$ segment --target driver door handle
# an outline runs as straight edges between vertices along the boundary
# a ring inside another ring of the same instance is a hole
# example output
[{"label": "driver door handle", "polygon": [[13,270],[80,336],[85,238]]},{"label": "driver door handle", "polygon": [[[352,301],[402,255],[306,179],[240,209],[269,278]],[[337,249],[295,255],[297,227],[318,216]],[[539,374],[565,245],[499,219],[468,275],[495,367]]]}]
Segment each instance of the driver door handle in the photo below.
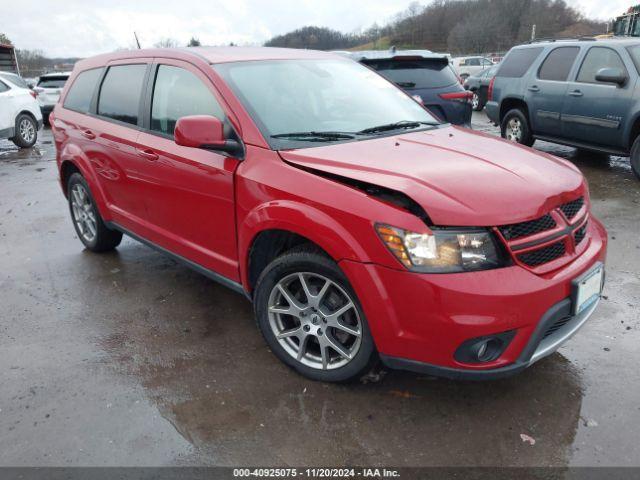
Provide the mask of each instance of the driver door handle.
[{"label": "driver door handle", "polygon": [[540,89],[537,85],[533,85],[529,87],[528,90],[532,92],[539,92],[540,90]]},{"label": "driver door handle", "polygon": [[583,93],[579,90],[574,90],[569,93],[570,96],[578,97],[582,97],[583,95]]},{"label": "driver door handle", "polygon": [[147,159],[148,160],[153,161],[158,160],[159,156],[160,155],[156,154],[153,150],[149,149],[136,149],[139,156],[140,156]]},{"label": "driver door handle", "polygon": [[95,139],[96,137],[96,136],[92,131],[87,129],[88,130],[81,130],[81,135],[88,139]]}]

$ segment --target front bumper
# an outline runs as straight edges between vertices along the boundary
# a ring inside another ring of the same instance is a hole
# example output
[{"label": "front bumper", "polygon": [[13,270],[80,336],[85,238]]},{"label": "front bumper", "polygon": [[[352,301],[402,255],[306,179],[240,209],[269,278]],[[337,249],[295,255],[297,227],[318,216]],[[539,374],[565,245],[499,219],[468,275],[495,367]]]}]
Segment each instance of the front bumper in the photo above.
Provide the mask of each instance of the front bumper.
[{"label": "front bumper", "polygon": [[[555,350],[584,324],[595,308],[590,308],[582,315],[572,318],[555,334],[542,339],[538,336],[548,330],[548,323],[567,316],[571,309],[572,282],[594,266],[598,262],[604,262],[606,254],[606,231],[596,219],[591,215],[588,230],[588,245],[582,254],[563,267],[545,274],[537,274],[518,266],[475,272],[451,274],[420,274],[373,265],[343,260],[340,264],[359,297],[377,348],[383,361],[392,368],[400,368],[453,378],[498,378],[516,373]],[[458,362],[453,355],[463,342],[474,338],[493,335],[514,330],[515,335],[501,355],[490,362],[469,364]]]}]

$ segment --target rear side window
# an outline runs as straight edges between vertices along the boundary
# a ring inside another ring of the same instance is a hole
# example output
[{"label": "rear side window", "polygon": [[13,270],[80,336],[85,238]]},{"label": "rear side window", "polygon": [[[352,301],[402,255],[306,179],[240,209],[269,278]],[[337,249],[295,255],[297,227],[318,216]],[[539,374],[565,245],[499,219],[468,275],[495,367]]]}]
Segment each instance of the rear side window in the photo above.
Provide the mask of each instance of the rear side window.
[{"label": "rear side window", "polygon": [[102,83],[98,103],[98,107],[97,111],[98,115],[134,125],[138,124],[138,118],[140,101],[147,65],[145,64],[135,64],[131,65],[122,65],[110,67]]},{"label": "rear side window", "polygon": [[194,115],[212,115],[224,121],[223,110],[212,93],[197,76],[187,70],[179,67],[160,65],[156,77],[153,94],[151,118],[151,130],[172,136],[178,119],[185,116]]},{"label": "rear side window", "polygon": [[544,47],[539,47],[535,48],[520,48],[511,51],[502,62],[501,66],[498,72],[497,76],[511,78],[520,78],[525,74],[544,49]]},{"label": "rear side window", "polygon": [[612,49],[604,47],[592,47],[588,52],[582,64],[577,78],[577,82],[584,83],[598,83],[595,78],[598,71],[604,68],[615,68],[619,69],[624,73],[628,73],[624,64],[618,53]]},{"label": "rear side window", "polygon": [[0,82],[0,93],[4,92],[9,90],[9,87],[1,81]]},{"label": "rear side window", "polygon": [[23,88],[28,89],[29,87],[27,83],[20,76],[13,74],[7,73],[3,73],[5,74],[0,74],[0,77],[3,77],[11,83],[21,88]]},{"label": "rear side window", "polygon": [[542,80],[562,81],[566,81],[579,52],[579,47],[561,47],[551,51],[541,66],[538,73],[538,78]]},{"label": "rear side window", "polygon": [[97,84],[102,72],[101,68],[84,71],[79,74],[71,86],[66,96],[63,106],[68,109],[83,113],[87,113],[90,108],[93,95]]},{"label": "rear side window", "polygon": [[63,76],[53,76],[41,77],[38,82],[38,86],[44,88],[63,88],[69,76],[65,75]]},{"label": "rear side window", "polygon": [[363,62],[389,80],[401,87],[407,89],[436,88],[448,86],[458,82],[456,75],[450,67],[447,59],[427,59],[405,60],[390,59],[386,60],[371,60]]}]

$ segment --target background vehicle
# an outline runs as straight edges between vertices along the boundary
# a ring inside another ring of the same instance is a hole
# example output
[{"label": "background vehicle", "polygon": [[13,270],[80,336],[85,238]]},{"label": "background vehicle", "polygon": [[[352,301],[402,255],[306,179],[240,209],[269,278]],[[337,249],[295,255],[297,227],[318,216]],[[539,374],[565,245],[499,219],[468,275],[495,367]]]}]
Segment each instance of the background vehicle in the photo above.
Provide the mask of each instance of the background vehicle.
[{"label": "background vehicle", "polygon": [[360,51],[351,53],[349,57],[366,65],[397,85],[411,95],[419,97],[425,107],[444,121],[458,125],[470,126],[471,118],[471,96],[462,87],[454,71],[450,66],[448,56],[420,50],[397,50],[393,49],[386,51]]},{"label": "background vehicle", "polygon": [[639,95],[640,41],[636,39],[623,39],[583,40],[544,42],[514,47],[503,61],[492,83],[490,98],[486,106],[487,114],[492,121],[500,125],[503,137],[530,147],[537,138],[578,148],[631,157],[631,164],[636,175],[640,176],[640,99]]},{"label": "background vehicle", "polygon": [[629,8],[626,13],[616,18],[611,25],[610,32],[615,36],[629,36],[640,37],[640,4]]},{"label": "background vehicle", "polygon": [[468,57],[453,57],[452,62],[453,66],[459,77],[464,80],[470,76],[475,75],[495,64],[491,60],[491,59],[480,56],[472,56]]},{"label": "background vehicle", "polygon": [[602,285],[607,232],[592,214],[585,179],[573,165],[470,130],[441,123],[397,87],[368,68],[335,55],[305,50],[195,47],[190,49],[140,50],[115,53],[80,61],[51,117],[60,178],[77,236],[90,251],[101,252],[116,248],[126,233],[251,298],[259,327],[273,354],[298,372],[318,381],[347,381],[366,373],[379,356],[387,365],[456,378],[495,378],[516,373],[554,351],[586,322],[597,306]]},{"label": "background vehicle", "polygon": [[496,65],[484,70],[478,74],[467,78],[463,83],[464,88],[473,93],[472,104],[473,111],[481,111],[483,110],[488,98],[488,91],[489,85],[495,74],[499,66]]},{"label": "background vehicle", "polygon": [[14,46],[5,44],[0,44],[0,72],[4,72],[19,73],[17,58]]},{"label": "background vehicle", "polygon": [[42,125],[42,117],[38,103],[33,92],[26,87],[24,81],[15,74],[0,71],[0,138],[9,138],[17,147],[26,148],[33,146],[37,139],[37,133]]},{"label": "background vehicle", "polygon": [[49,73],[39,77],[37,85],[34,89],[37,95],[37,99],[41,109],[44,120],[48,122],[48,117],[56,104],[59,98],[63,88],[70,75],[71,72],[61,72],[57,73]]}]

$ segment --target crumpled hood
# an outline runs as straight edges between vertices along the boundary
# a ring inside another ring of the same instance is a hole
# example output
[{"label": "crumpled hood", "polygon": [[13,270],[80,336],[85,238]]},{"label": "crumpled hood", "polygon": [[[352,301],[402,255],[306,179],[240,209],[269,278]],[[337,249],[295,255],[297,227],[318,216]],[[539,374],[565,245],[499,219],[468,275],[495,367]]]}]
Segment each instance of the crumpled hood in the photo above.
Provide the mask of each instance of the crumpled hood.
[{"label": "crumpled hood", "polygon": [[279,152],[283,159],[292,164],[370,183],[405,193],[424,208],[434,224],[444,226],[490,226],[514,223],[539,217],[560,204],[575,199],[586,188],[583,177],[579,170],[569,162],[486,134],[455,127],[446,127],[426,131],[409,133],[362,141]]}]

